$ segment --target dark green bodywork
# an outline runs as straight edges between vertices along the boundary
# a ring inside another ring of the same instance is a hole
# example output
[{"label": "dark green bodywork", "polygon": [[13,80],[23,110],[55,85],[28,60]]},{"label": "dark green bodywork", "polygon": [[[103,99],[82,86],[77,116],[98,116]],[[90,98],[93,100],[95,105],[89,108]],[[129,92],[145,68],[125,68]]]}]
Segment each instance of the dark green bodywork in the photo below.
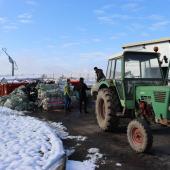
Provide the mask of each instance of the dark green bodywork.
[{"label": "dark green bodywork", "polygon": [[138,86],[140,87],[136,87],[136,98],[135,96],[136,101],[143,100],[147,102],[148,104],[152,105],[155,114],[155,118],[158,119],[169,119],[170,121],[170,111],[168,109],[170,105],[170,87],[166,86]]}]

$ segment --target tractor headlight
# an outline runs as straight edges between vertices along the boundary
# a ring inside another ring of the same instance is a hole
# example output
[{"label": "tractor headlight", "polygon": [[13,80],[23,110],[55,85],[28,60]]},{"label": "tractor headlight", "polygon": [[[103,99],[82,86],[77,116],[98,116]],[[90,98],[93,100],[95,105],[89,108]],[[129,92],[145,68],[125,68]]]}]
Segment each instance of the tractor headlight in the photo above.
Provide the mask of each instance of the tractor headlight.
[{"label": "tractor headlight", "polygon": [[168,108],[168,111],[170,111],[170,105]]}]

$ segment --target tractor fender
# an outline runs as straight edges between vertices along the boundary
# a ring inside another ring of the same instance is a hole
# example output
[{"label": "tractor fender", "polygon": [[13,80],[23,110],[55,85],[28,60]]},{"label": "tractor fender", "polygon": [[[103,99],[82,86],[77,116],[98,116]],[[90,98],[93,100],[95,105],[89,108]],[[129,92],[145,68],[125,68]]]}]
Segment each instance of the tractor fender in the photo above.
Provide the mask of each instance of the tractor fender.
[{"label": "tractor fender", "polygon": [[103,80],[99,82],[98,82],[92,86],[91,90],[91,94],[94,99],[96,99],[97,95],[99,90],[105,88],[110,88],[114,87],[113,81],[111,80],[105,79],[107,80]]}]

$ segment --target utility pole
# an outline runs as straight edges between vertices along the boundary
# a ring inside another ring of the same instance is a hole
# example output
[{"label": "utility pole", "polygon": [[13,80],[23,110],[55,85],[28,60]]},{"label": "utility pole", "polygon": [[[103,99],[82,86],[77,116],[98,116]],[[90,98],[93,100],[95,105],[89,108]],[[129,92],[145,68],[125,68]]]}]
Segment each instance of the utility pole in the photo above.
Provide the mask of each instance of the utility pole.
[{"label": "utility pole", "polygon": [[14,76],[14,75],[15,65],[17,69],[17,64],[16,63],[7,52],[7,49],[6,48],[2,48],[2,50],[8,57],[9,62],[12,64],[12,76]]}]

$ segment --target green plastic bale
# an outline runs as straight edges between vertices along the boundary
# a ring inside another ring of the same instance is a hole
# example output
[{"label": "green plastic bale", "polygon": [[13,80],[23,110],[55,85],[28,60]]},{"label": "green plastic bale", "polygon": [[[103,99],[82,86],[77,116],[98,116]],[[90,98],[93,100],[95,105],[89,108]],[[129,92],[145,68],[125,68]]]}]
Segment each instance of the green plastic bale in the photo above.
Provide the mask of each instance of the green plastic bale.
[{"label": "green plastic bale", "polygon": [[43,91],[39,90],[38,93],[38,98],[52,97],[63,97],[64,96],[63,91],[55,90],[51,90]]},{"label": "green plastic bale", "polygon": [[14,107],[11,100],[9,98],[5,101],[4,106],[9,108],[11,109],[14,109]]},{"label": "green plastic bale", "polygon": [[58,85],[56,84],[39,84],[39,86],[38,84],[36,88],[38,89],[48,91],[46,90],[57,89],[58,87]]},{"label": "green plastic bale", "polygon": [[24,100],[21,98],[15,95],[15,97],[13,94],[13,97],[12,95],[10,99],[13,106],[22,105],[25,100]]},{"label": "green plastic bale", "polygon": [[38,105],[37,104],[33,102],[29,102],[29,104],[27,106],[27,110],[29,111],[33,111],[37,109],[38,107]]},{"label": "green plastic bale", "polygon": [[0,98],[0,106],[4,106],[4,104],[8,98],[8,96],[3,96],[1,97]]}]

